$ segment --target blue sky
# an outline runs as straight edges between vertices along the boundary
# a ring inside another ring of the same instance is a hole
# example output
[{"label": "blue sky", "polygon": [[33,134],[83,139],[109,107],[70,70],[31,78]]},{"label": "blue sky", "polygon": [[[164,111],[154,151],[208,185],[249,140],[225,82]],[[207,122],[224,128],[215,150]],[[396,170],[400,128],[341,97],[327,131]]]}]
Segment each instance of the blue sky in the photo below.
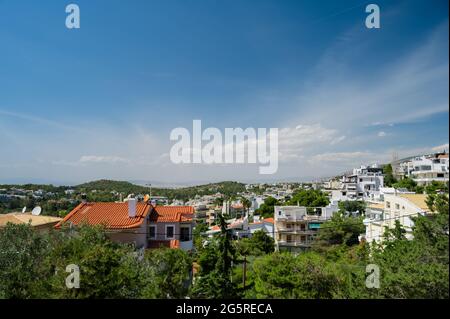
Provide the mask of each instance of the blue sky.
[{"label": "blue sky", "polygon": [[255,165],[173,165],[167,155],[172,144],[169,139],[170,130],[177,127],[192,128],[192,119],[201,119],[204,127],[275,127],[280,129],[280,169],[271,179],[291,180],[337,174],[356,165],[390,161],[394,152],[402,156],[448,148],[449,119],[448,24],[448,1],[373,1],[381,8],[381,29],[365,29],[365,7],[370,1],[252,1],[248,0],[220,1],[137,1],[79,0],[81,27],[78,31],[65,28],[67,1],[0,0],[0,42],[0,182],[49,181],[57,183],[75,183],[101,178],[187,183],[231,179],[247,181],[264,179]]}]

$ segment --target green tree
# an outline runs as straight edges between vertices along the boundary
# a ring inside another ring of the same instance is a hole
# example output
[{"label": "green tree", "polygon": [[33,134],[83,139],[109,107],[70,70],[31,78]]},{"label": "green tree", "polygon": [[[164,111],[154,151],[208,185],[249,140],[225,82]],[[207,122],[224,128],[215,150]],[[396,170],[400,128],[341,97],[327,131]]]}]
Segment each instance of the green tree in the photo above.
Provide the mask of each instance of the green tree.
[{"label": "green tree", "polygon": [[340,212],[344,213],[348,212],[353,213],[358,211],[360,214],[364,214],[366,209],[366,203],[363,201],[355,200],[353,201],[340,201],[338,205]]},{"label": "green tree", "polygon": [[275,216],[274,215],[274,207],[280,204],[278,200],[270,196],[265,199],[263,204],[261,204],[259,208],[255,211],[256,213],[261,215],[263,218],[267,218]]},{"label": "green tree", "polygon": [[[233,246],[231,236],[231,231],[227,228],[227,224],[222,214],[218,215],[221,232],[218,237],[216,246],[211,246],[211,249],[216,249],[216,259],[214,269],[206,269],[202,267],[197,280],[196,280],[192,290],[192,296],[199,298],[230,299],[229,298],[237,298],[237,286],[231,281],[232,269],[232,263],[235,258],[235,249]],[[200,265],[204,265],[203,261],[200,261]]]},{"label": "green tree", "polygon": [[413,179],[406,177],[397,182],[392,185],[395,188],[405,188],[409,191],[415,191],[417,186],[417,184]]},{"label": "green tree", "polygon": [[196,253],[200,253],[203,249],[203,245],[206,238],[205,232],[208,230],[208,226],[206,223],[202,222],[198,222],[195,226],[193,232],[193,240]]},{"label": "green tree", "polygon": [[238,241],[237,246],[238,252],[242,255],[252,255],[257,256],[274,252],[274,239],[261,230],[257,230],[259,231],[254,232],[250,238],[244,238]]},{"label": "green tree", "polygon": [[363,217],[361,216],[356,217],[348,216],[339,213],[335,213],[331,219],[324,223],[320,227],[314,244],[316,249],[323,247],[335,245],[342,245],[351,246],[359,244],[358,236],[365,232],[365,227],[363,223]]},{"label": "green tree", "polygon": [[347,261],[343,262],[330,262],[323,256],[314,252],[306,252],[296,256],[289,253],[277,253],[266,255],[255,260],[250,273],[251,279],[254,283],[251,289],[247,292],[246,296],[253,298],[259,298],[314,299],[319,298],[321,299],[358,297],[363,298],[367,296],[364,293],[364,268],[356,264],[351,264]]},{"label": "green tree", "polygon": [[296,205],[308,207],[326,207],[329,203],[329,199],[326,194],[319,190],[309,189],[301,189],[293,194],[292,198],[288,201],[287,205]]},{"label": "green tree", "polygon": [[188,253],[179,249],[162,248],[160,249],[153,249],[146,252],[144,261],[145,263],[144,267],[146,275],[146,285],[142,293],[143,297],[148,298],[185,298],[189,293],[190,282],[192,267],[192,260]]},{"label": "green tree", "polygon": [[43,266],[45,257],[49,254],[50,249],[48,239],[43,234],[35,232],[30,225],[19,225],[8,223],[4,228],[0,228],[0,298],[36,298],[41,296],[46,290],[43,283],[49,275],[48,270]]},{"label": "green tree", "polygon": [[[118,244],[109,240],[102,227],[83,225],[74,230],[64,229],[53,235],[51,239],[53,249],[46,259],[47,268],[54,270],[55,274],[49,278],[49,291],[47,297],[56,298],[139,298],[144,283],[145,272],[134,249],[130,246]],[[80,270],[80,289],[66,289],[65,280],[68,274],[65,270],[68,264],[76,264]]]},{"label": "green tree", "polygon": [[426,194],[433,195],[431,194],[436,194],[437,192],[448,193],[448,183],[441,182],[437,181],[432,181],[431,183],[425,186],[425,190]]},{"label": "green tree", "polygon": [[245,212],[248,213],[249,210],[251,206],[251,201],[248,199],[244,197],[241,197],[240,200],[243,206]]},{"label": "green tree", "polygon": [[393,184],[397,183],[397,181],[394,176],[393,173],[392,165],[390,164],[386,164],[388,165],[384,165],[383,169],[384,179],[384,185],[387,187],[392,187]]}]

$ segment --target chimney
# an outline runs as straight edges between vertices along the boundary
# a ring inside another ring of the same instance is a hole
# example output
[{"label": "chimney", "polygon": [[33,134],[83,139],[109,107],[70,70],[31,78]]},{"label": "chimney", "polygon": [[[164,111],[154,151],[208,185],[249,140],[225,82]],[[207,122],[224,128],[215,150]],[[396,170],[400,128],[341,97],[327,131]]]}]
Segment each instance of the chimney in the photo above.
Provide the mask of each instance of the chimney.
[{"label": "chimney", "polygon": [[136,200],[135,198],[132,198],[128,199],[128,215],[130,218],[134,218],[136,215]]}]

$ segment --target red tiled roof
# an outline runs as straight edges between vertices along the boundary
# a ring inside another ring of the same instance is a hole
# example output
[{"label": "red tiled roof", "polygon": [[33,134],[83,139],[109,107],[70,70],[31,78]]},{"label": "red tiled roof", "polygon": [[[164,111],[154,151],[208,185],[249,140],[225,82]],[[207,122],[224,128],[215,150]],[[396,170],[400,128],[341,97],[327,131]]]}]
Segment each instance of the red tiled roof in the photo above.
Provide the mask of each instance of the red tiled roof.
[{"label": "red tiled roof", "polygon": [[254,224],[262,224],[264,222],[270,223],[274,224],[274,218],[267,218],[260,221],[251,223]]},{"label": "red tiled roof", "polygon": [[150,215],[150,222],[187,222],[193,220],[194,208],[191,206],[155,206],[153,210]]},{"label": "red tiled roof", "polygon": [[172,248],[179,248],[180,246],[180,241],[178,240],[152,240],[148,242],[150,243],[149,244],[148,248],[159,248],[163,247]]},{"label": "red tiled roof", "polygon": [[131,219],[128,215],[128,203],[124,202],[118,203],[95,202],[97,203],[81,203],[76,207],[60,222],[54,228],[58,228],[65,223],[70,222],[76,225],[83,223],[86,223],[92,225],[103,225],[107,228],[112,229],[125,229],[139,227],[145,219],[150,210],[151,205],[144,203],[136,203],[136,216]]}]

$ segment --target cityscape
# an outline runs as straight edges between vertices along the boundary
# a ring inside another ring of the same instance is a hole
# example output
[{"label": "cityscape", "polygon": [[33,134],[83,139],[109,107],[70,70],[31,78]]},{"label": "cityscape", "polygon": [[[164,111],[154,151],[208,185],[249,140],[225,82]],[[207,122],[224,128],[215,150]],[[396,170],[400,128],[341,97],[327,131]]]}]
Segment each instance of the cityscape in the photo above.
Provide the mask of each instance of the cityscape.
[{"label": "cityscape", "polygon": [[[163,311],[164,317],[278,317],[297,316],[347,305],[345,312],[382,314],[381,299],[397,307],[397,300],[449,300],[449,33],[448,0],[313,1],[267,0],[207,1],[85,0],[37,2],[26,0],[0,0],[0,38],[3,45],[0,54],[0,300],[22,311],[50,299],[66,305],[54,314],[84,311],[87,302],[99,302],[117,315],[133,308]],[[353,311],[353,302],[363,304],[363,312]],[[36,302],[31,307],[16,306],[30,301]]]}]

